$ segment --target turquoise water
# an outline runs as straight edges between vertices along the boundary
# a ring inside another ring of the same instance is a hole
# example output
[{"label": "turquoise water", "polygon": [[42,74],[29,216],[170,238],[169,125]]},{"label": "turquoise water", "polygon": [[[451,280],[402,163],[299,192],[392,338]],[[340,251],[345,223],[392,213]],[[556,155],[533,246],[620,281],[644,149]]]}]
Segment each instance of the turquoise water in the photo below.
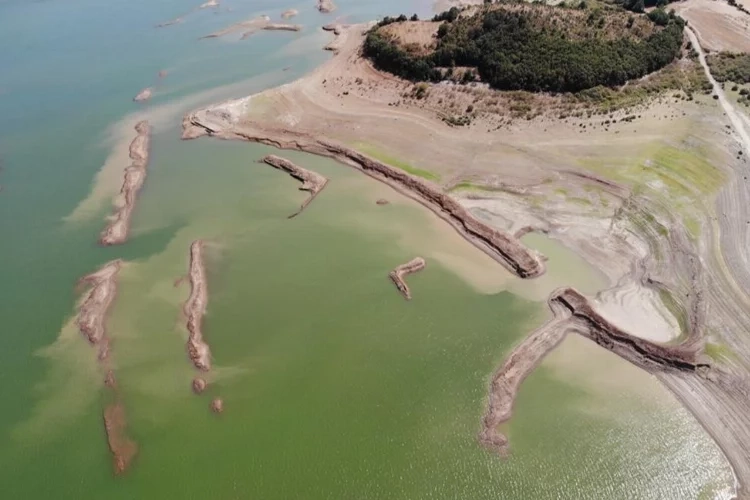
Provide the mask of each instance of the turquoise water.
[{"label": "turquoise water", "polygon": [[[475,443],[489,378],[516,342],[547,317],[545,306],[511,278],[488,291],[477,283],[477,275],[503,272],[422,209],[380,185],[330,161],[299,154],[284,155],[333,179],[329,186],[298,219],[286,220],[306,196],[293,180],[255,160],[274,150],[256,145],[206,140],[179,142],[179,122],[185,110],[294,80],[330,56],[319,48],[328,38],[316,28],[336,17],[317,14],[310,2],[226,1],[219,10],[192,11],[182,24],[155,30],[154,25],[185,14],[201,2],[0,2],[0,80],[0,186],[0,305],[5,349],[0,351],[0,391],[6,401],[0,419],[0,483],[7,498],[698,498],[715,498],[733,484],[725,460],[695,422],[655,380],[601,351],[573,342],[550,357],[523,386],[509,432],[513,454],[503,461]],[[108,326],[113,338],[113,361],[139,455],[126,476],[114,479],[100,418],[105,398],[94,354],[73,326],[77,279],[116,257],[127,261]],[[123,169],[112,149],[130,138],[129,124],[143,115],[156,125],[149,176],[134,217],[132,238],[124,247],[100,248],[95,243]],[[186,272],[188,245],[197,237],[208,240],[210,304],[204,328],[216,362],[207,396],[197,397],[188,390],[193,371],[185,356],[180,309],[188,290],[173,283]],[[197,40],[203,35],[258,14],[276,15],[287,8],[300,9],[301,33],[260,33],[247,40]],[[340,14],[356,22],[403,11],[429,13],[429,4],[339,0]],[[409,278],[415,298],[407,304],[387,281],[387,271],[416,255],[425,256],[429,269]],[[155,84],[156,96],[144,107],[130,101],[139,89]],[[210,396],[225,399],[226,412],[218,418],[207,411]],[[554,279],[563,279],[570,259],[550,262]],[[97,176],[109,159],[115,177]],[[379,208],[373,201],[385,197],[393,204]],[[638,380],[637,391],[620,380]],[[168,76],[159,82],[155,74],[166,68]]]}]

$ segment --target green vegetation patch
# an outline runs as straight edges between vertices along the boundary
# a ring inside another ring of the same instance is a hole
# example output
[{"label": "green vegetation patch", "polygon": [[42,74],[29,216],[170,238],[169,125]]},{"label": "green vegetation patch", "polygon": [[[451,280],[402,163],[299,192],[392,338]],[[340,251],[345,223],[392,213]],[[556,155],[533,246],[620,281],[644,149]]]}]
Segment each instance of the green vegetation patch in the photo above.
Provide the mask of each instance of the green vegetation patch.
[{"label": "green vegetation patch", "polygon": [[353,145],[354,149],[388,165],[401,169],[412,175],[436,182],[440,182],[440,176],[430,171],[416,167],[406,162],[391,156],[374,146],[363,142],[358,142]]},{"label": "green vegetation patch", "polygon": [[730,81],[743,84],[750,83],[750,54],[744,53],[719,52],[707,55],[707,62],[715,79],[720,82]]},{"label": "green vegetation patch", "polygon": [[648,16],[635,15],[620,9],[574,9],[512,1],[489,5],[470,15],[440,15],[435,18],[443,21],[438,30],[438,41],[435,50],[427,54],[410,53],[399,45],[398,38],[382,32],[379,25],[369,32],[364,44],[364,53],[378,68],[413,81],[444,80],[452,74],[451,67],[476,67],[480,79],[494,88],[504,90],[574,92],[598,86],[618,86],[664,67],[679,55],[683,39],[684,21],[673,13]]}]

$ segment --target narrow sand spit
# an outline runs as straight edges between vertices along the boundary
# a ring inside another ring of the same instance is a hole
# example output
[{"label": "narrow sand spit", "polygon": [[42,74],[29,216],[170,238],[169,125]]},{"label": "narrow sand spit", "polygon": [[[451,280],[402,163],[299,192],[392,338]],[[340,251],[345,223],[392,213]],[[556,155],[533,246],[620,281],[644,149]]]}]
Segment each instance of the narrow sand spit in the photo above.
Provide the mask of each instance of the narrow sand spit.
[{"label": "narrow sand spit", "polygon": [[186,324],[189,334],[187,349],[189,357],[197,369],[203,371],[209,371],[211,367],[211,359],[209,345],[204,341],[201,328],[202,320],[206,310],[208,298],[206,283],[206,274],[203,259],[203,250],[204,244],[202,240],[192,242],[190,249],[190,260],[189,277],[191,288],[190,296],[185,303],[184,312],[187,318]]},{"label": "narrow sand spit", "polygon": [[309,191],[311,193],[307,200],[301,205],[298,211],[289,216],[290,219],[295,217],[303,211],[325,187],[328,182],[327,178],[313,171],[302,168],[283,158],[273,155],[268,155],[260,161],[286,172],[303,183],[299,190]]},{"label": "narrow sand spit", "polygon": [[143,102],[147,101],[152,97],[153,93],[153,88],[149,87],[145,88],[138,93],[133,99],[134,102]]},{"label": "narrow sand spit", "polygon": [[294,9],[290,9],[283,11],[281,14],[281,18],[285,19],[289,19],[299,14],[298,10]]},{"label": "narrow sand spit", "polygon": [[487,253],[521,278],[530,278],[544,273],[544,265],[536,252],[526,247],[509,234],[493,228],[477,219],[454,199],[445,193],[437,186],[339,144],[290,131],[273,129],[252,128],[246,122],[235,128],[229,116],[209,109],[190,114],[183,121],[183,139],[190,139],[205,135],[234,139],[243,139],[270,145],[283,149],[293,149],[334,158],[347,165],[353,166],[418,201],[448,222],[468,240]]},{"label": "narrow sand spit", "polygon": [[137,195],[145,181],[147,165],[149,158],[151,127],[147,121],[141,121],[134,126],[137,133],[136,138],[130,143],[129,154],[132,164],[126,168],[123,184],[120,191],[121,201],[110,221],[101,234],[99,242],[103,245],[115,245],[124,243],[127,239],[130,226],[130,220],[135,206]]},{"label": "narrow sand spit", "polygon": [[337,8],[333,1],[331,0],[318,0],[317,9],[322,13],[329,13],[333,11]]},{"label": "narrow sand spit", "polygon": [[284,31],[297,32],[302,30],[302,26],[294,24],[273,23],[269,23],[261,26],[255,26],[241,35],[241,40],[244,40],[261,30],[268,31]]},{"label": "narrow sand spit", "polygon": [[568,333],[577,333],[593,341],[639,367],[652,372],[683,372],[708,378],[713,369],[715,374],[721,373],[700,358],[701,338],[689,338],[679,344],[671,345],[654,343],[628,333],[610,323],[595,311],[588,299],[571,287],[555,291],[550,297],[549,305],[554,314],[554,318],[531,334],[516,347],[499,370],[493,376],[490,388],[487,407],[479,437],[480,442],[503,454],[507,453],[508,439],[497,430],[498,426],[511,418],[513,405],[522,382],[538,365],[546,355],[559,345]]},{"label": "narrow sand spit", "polygon": [[113,467],[116,474],[121,474],[126,471],[137,452],[138,448],[135,442],[128,437],[126,431],[127,424],[124,407],[120,402],[115,402],[107,406],[104,411],[103,418],[109,446],[113,459]]},{"label": "narrow sand spit", "polygon": [[239,31],[244,31],[244,36],[248,36],[248,34],[261,29],[270,23],[272,19],[268,16],[260,16],[258,17],[249,19],[229,26],[225,28],[202,37],[200,39],[213,38],[218,38]]},{"label": "narrow sand spit", "polygon": [[109,365],[109,350],[110,344],[105,327],[105,320],[116,295],[118,273],[123,261],[115,260],[104,265],[97,271],[81,278],[80,283],[91,287],[80,306],[77,321],[79,329],[92,345],[99,347],[99,362],[105,373],[104,384],[115,396],[115,400],[104,409],[103,416],[105,430],[113,461],[114,474],[121,474],[126,471],[137,452],[137,446],[126,434],[126,423],[124,407],[120,401],[114,371]]},{"label": "narrow sand spit", "polygon": [[423,270],[425,267],[425,260],[421,257],[417,257],[408,262],[398,266],[388,274],[390,278],[396,286],[400,293],[409,301],[412,297],[410,289],[404,278],[408,275]]}]

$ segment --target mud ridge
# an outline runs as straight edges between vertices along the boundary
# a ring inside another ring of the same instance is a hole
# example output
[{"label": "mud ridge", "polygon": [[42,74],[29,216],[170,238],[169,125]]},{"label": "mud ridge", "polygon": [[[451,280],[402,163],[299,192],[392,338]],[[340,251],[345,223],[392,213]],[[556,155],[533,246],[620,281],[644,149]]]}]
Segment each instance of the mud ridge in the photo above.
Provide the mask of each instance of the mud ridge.
[{"label": "mud ridge", "polygon": [[366,174],[389,185],[395,189],[417,201],[451,224],[462,236],[502,264],[519,277],[532,278],[544,273],[545,267],[538,254],[525,246],[516,238],[477,219],[454,199],[432,183],[415,177],[399,169],[392,167],[351,149],[330,141],[312,137],[306,134],[269,128],[256,128],[258,124],[244,124],[235,127],[224,113],[208,109],[189,114],[183,121],[183,139],[191,139],[206,135],[227,139],[241,139],[273,146],[282,149],[296,150],[333,158],[347,165],[357,168]]},{"label": "mud ridge", "polygon": [[412,297],[410,289],[404,278],[408,275],[423,270],[425,267],[425,260],[421,257],[417,257],[408,262],[398,266],[388,274],[390,278],[396,286],[400,293],[409,301]]},{"label": "mud ridge", "polygon": [[713,367],[701,360],[701,339],[689,338],[679,344],[671,345],[654,343],[628,333],[609,322],[594,310],[588,299],[573,288],[565,288],[554,291],[547,302],[554,314],[554,318],[533,332],[517,346],[493,376],[490,386],[487,409],[478,438],[480,442],[504,455],[508,453],[508,438],[498,431],[498,426],[511,418],[513,405],[522,381],[539,365],[543,358],[561,343],[568,333],[578,333],[639,367],[655,373],[690,376],[694,375],[704,378],[711,376]]},{"label": "mud ridge", "polygon": [[102,245],[110,246],[124,243],[127,239],[129,231],[131,217],[135,207],[137,196],[145,181],[149,157],[151,128],[147,120],[136,123],[135,130],[137,134],[129,148],[129,154],[132,164],[126,168],[123,182],[120,192],[121,200],[118,205],[108,224],[102,232],[99,241]]},{"label": "mud ridge", "polygon": [[187,319],[186,324],[189,334],[187,349],[189,357],[197,369],[205,372],[211,369],[211,358],[209,346],[203,339],[202,329],[202,320],[206,310],[208,297],[206,285],[206,274],[203,259],[203,252],[204,244],[202,240],[196,240],[191,244],[190,251],[189,278],[191,289],[189,297],[185,303],[184,310]]},{"label": "mud ridge", "polygon": [[135,442],[127,436],[126,430],[127,424],[124,407],[120,402],[115,402],[107,406],[104,411],[103,417],[108,443],[113,459],[113,467],[116,474],[120,475],[126,471],[137,453],[138,448]]},{"label": "mud ridge", "polygon": [[299,210],[288,217],[293,218],[300,214],[315,198],[325,187],[329,180],[325,177],[315,172],[296,165],[288,160],[274,155],[268,155],[261,159],[261,161],[280,170],[287,172],[293,177],[303,182],[302,186],[298,189],[310,192],[311,193],[307,200],[300,206]]},{"label": "mud ridge", "polygon": [[118,475],[125,472],[137,453],[137,444],[128,437],[126,431],[127,424],[124,408],[120,400],[114,372],[109,363],[110,342],[106,332],[105,324],[106,318],[116,295],[117,287],[117,277],[123,261],[116,260],[108,263],[95,272],[81,278],[79,284],[89,285],[90,289],[81,303],[76,323],[82,335],[94,346],[99,347],[98,360],[105,374],[104,385],[114,394],[114,401],[104,408],[103,415],[104,427],[113,462],[113,471]]}]

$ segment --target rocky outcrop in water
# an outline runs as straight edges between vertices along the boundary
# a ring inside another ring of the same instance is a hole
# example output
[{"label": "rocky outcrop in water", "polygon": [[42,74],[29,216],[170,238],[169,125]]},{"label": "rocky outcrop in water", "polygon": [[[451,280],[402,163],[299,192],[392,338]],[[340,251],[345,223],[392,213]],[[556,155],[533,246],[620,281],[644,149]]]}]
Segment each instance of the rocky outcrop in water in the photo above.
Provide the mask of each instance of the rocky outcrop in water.
[{"label": "rocky outcrop in water", "polygon": [[408,275],[423,270],[425,267],[425,260],[419,256],[406,263],[398,266],[388,274],[390,278],[396,286],[401,294],[409,301],[412,297],[410,289],[404,278]]},{"label": "rocky outcrop in water", "polygon": [[138,102],[143,102],[147,101],[152,97],[153,93],[153,88],[149,87],[145,88],[138,93],[133,99],[133,101]]},{"label": "rocky outcrop in water", "polygon": [[294,9],[290,9],[286,10],[281,13],[281,17],[284,19],[289,19],[296,16],[298,14],[298,10]]},{"label": "rocky outcrop in water", "polygon": [[322,13],[328,13],[334,11],[336,8],[336,6],[332,0],[318,0],[317,7],[318,10]]},{"label": "rocky outcrop in water", "polygon": [[222,399],[220,398],[216,398],[211,401],[210,406],[211,411],[218,414],[223,413],[224,409],[224,403]]},{"label": "rocky outcrop in water", "polygon": [[293,177],[303,182],[302,186],[298,189],[311,192],[310,197],[301,205],[300,209],[288,218],[292,218],[300,214],[326,186],[328,182],[327,178],[315,172],[303,168],[283,158],[273,155],[267,155],[261,161],[278,169],[287,172]]},{"label": "rocky outcrop in water", "polygon": [[141,121],[135,125],[136,136],[129,146],[129,155],[132,161],[131,165],[125,169],[124,180],[120,191],[121,201],[117,207],[108,224],[102,232],[99,240],[102,245],[110,246],[124,243],[127,239],[131,217],[135,207],[137,196],[145,181],[149,156],[151,127],[147,121]]}]

